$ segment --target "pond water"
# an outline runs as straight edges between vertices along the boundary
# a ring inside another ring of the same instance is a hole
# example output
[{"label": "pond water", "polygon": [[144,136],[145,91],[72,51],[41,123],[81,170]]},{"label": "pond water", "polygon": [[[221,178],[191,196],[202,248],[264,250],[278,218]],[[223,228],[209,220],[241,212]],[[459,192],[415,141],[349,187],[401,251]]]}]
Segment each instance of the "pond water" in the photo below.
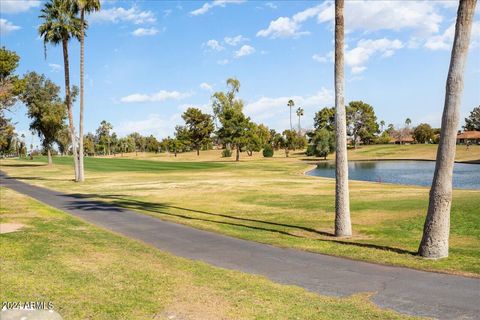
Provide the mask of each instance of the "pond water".
[{"label": "pond water", "polygon": [[[410,185],[431,186],[435,165],[435,161],[349,161],[349,180],[373,181],[377,182]],[[474,164],[455,163],[454,167],[453,182],[453,187],[457,189],[475,189],[480,190],[480,165]],[[333,162],[327,162],[318,164],[317,168],[307,172],[307,175],[334,178],[335,176],[335,166]]]}]

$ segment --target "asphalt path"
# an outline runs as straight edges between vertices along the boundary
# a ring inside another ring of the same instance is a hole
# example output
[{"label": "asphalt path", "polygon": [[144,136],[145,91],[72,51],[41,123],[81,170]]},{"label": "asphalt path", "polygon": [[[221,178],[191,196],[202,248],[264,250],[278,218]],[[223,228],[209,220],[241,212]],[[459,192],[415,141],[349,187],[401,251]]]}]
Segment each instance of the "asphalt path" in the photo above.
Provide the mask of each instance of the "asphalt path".
[{"label": "asphalt path", "polygon": [[269,245],[239,239],[196,229],[132,211],[100,201],[82,197],[77,194],[68,194],[28,184],[11,178],[0,172],[1,185],[12,189],[91,223],[122,235],[148,243],[160,249],[185,258],[203,261],[215,266],[264,276],[278,283],[300,286],[310,291],[329,296],[345,296],[365,292],[372,293],[371,301],[383,308],[389,308],[405,314],[432,317],[440,319],[480,319],[480,279],[438,273],[418,271],[406,268],[380,265],[291,249],[280,248]]}]

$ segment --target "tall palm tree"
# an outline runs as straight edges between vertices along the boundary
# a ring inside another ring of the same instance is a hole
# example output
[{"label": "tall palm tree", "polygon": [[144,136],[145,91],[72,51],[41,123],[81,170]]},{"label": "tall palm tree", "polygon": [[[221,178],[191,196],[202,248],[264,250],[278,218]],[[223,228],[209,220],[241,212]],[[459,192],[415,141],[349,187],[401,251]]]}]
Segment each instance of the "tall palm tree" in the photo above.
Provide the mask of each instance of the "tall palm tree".
[{"label": "tall palm tree", "polygon": [[410,126],[411,122],[412,122],[410,118],[406,118],[405,123],[406,127],[408,128]]},{"label": "tall palm tree", "polygon": [[336,179],[335,202],[335,235],[339,237],[347,236],[351,236],[352,232],[350,216],[348,177],[347,145],[346,140],[346,110],[344,102],[344,0],[335,0],[335,64],[334,68],[335,82],[335,120],[336,142]]},{"label": "tall palm tree", "polygon": [[289,107],[290,111],[290,130],[293,130],[292,121],[292,107],[294,107],[294,101],[290,99],[291,100],[288,100],[287,106]]},{"label": "tall palm tree", "polygon": [[383,120],[380,121],[381,131],[383,132],[384,131],[385,121]]},{"label": "tall palm tree", "polygon": [[84,121],[84,44],[85,30],[87,26],[85,19],[85,14],[91,12],[100,10],[100,0],[76,0],[78,7],[80,11],[80,18],[81,24],[85,28],[81,28],[80,35],[80,112],[79,135],[79,151],[78,174],[78,181],[82,182],[85,178],[84,173],[84,147],[83,143]]},{"label": "tall palm tree", "polygon": [[75,177],[75,181],[78,181],[78,152],[73,117],[71,92],[70,83],[70,75],[68,49],[68,43],[71,38],[75,38],[79,39],[82,28],[81,22],[77,15],[77,10],[76,3],[72,0],[49,0],[44,6],[39,17],[43,19],[43,23],[38,27],[39,35],[43,38],[46,56],[46,47],[47,43],[55,45],[62,43],[64,64],[65,86],[65,102],[67,107],[69,123],[69,132],[72,145],[72,149],[74,161]]},{"label": "tall palm tree", "polygon": [[301,125],[300,120],[303,115],[304,117],[304,109],[300,107],[296,110],[296,114],[298,118],[298,129],[299,135],[301,130]]},{"label": "tall palm tree", "polygon": [[467,58],[473,19],[476,4],[476,0],[461,0],[458,7],[454,41],[451,54],[450,65],[446,83],[446,91],[439,144],[437,154],[435,171],[429,198],[429,205],[422,238],[419,248],[419,254],[426,258],[442,258],[448,256],[448,249],[450,225],[450,213],[452,198],[452,178],[456,144],[456,135],[459,122],[459,117],[464,76],[464,71]]}]

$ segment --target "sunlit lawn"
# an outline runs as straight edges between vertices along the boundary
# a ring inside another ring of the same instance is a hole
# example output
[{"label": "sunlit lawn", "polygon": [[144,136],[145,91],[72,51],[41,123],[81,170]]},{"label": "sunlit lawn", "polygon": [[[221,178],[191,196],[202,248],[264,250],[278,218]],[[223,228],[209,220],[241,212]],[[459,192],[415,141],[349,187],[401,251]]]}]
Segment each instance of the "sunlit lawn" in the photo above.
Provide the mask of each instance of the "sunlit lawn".
[{"label": "sunlit lawn", "polygon": [[[311,167],[310,161],[302,161],[306,157],[298,153],[288,160],[278,153],[276,158],[265,159],[258,155],[250,158],[242,154],[244,161],[236,163],[230,159],[222,159],[219,151],[208,151],[200,155],[184,154],[176,158],[171,155],[139,154],[137,158],[150,160],[134,160],[135,155],[129,155],[120,160],[113,158],[106,159],[98,158],[86,160],[87,180],[84,184],[72,183],[73,169],[69,164],[71,158],[55,158],[56,165],[50,168],[39,162],[12,160],[2,161],[2,169],[12,176],[27,179],[31,183],[70,193],[82,193],[101,200],[107,201],[161,218],[237,237],[266,243],[381,263],[478,276],[480,271],[480,191],[468,190],[455,190],[452,211],[450,251],[450,258],[435,261],[419,259],[416,255],[428,203],[428,188],[355,181],[351,181],[351,206],[354,235],[351,239],[337,239],[332,237],[334,214],[334,180],[330,179],[305,176],[303,172]],[[428,156],[434,156],[434,149]]]},{"label": "sunlit lawn", "polygon": [[0,235],[0,280],[1,284],[0,301],[50,301],[64,319],[302,319],[407,319],[395,313],[379,309],[369,302],[366,294],[343,298],[332,298],[310,293],[298,287],[276,284],[262,277],[216,268],[206,264],[176,257],[139,242],[122,237],[91,225],[6,188],[0,188],[0,222],[14,222],[26,224],[23,230]]}]

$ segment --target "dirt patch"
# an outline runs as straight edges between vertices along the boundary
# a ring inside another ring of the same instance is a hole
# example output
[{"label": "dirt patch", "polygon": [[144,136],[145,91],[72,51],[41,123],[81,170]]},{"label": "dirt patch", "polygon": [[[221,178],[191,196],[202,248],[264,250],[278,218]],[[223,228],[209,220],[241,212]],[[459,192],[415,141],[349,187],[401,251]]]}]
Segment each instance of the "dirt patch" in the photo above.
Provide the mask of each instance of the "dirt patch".
[{"label": "dirt patch", "polygon": [[14,232],[19,230],[25,226],[24,224],[18,223],[0,223],[0,234],[2,234]]}]

